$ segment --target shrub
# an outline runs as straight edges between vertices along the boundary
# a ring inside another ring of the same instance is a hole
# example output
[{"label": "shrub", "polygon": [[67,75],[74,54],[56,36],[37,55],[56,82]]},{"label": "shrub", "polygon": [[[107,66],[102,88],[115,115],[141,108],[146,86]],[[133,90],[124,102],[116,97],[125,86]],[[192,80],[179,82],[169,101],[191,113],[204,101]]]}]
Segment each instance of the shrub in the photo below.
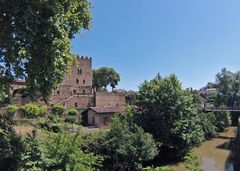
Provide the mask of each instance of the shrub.
[{"label": "shrub", "polygon": [[34,103],[29,103],[25,105],[21,108],[24,115],[25,116],[29,118],[33,118],[41,116],[47,113],[47,109],[38,105]]},{"label": "shrub", "polygon": [[68,116],[65,118],[65,122],[71,123],[72,124],[77,122],[77,120],[76,116]]},{"label": "shrub", "polygon": [[14,115],[15,114],[17,110],[17,106],[15,105],[9,105],[8,108],[7,112],[9,113],[7,114],[11,114]]},{"label": "shrub", "polygon": [[52,114],[60,116],[62,116],[65,110],[65,107],[62,105],[55,105],[52,109]]},{"label": "shrub", "polygon": [[79,113],[77,109],[71,108],[73,109],[71,109],[68,111],[68,115],[73,116],[75,116]]}]

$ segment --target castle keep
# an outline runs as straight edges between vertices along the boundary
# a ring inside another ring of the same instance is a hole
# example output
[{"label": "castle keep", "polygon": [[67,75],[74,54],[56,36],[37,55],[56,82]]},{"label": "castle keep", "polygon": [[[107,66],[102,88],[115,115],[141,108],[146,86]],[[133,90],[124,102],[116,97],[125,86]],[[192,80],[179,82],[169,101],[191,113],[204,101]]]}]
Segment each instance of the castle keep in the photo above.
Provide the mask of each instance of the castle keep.
[{"label": "castle keep", "polygon": [[[69,73],[65,75],[64,80],[61,82],[56,90],[53,90],[52,94],[50,98],[50,104],[61,104],[69,108],[76,107],[74,108],[85,109],[91,107],[115,107],[119,108],[123,110],[125,103],[125,94],[117,92],[97,92],[93,91],[92,80],[93,80],[92,67],[92,58],[90,57],[78,56],[76,62],[72,63],[71,69]],[[12,85],[11,90],[13,92],[18,90],[18,88],[22,88],[24,85],[23,81],[15,81]],[[27,100],[21,100],[21,103],[25,103]],[[19,98],[15,103],[20,103]]]}]

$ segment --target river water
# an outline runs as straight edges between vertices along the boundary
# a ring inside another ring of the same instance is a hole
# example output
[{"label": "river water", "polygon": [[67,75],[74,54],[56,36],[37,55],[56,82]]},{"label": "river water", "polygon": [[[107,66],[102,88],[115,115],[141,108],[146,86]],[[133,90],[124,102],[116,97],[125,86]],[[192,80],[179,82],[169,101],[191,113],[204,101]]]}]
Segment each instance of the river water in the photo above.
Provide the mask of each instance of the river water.
[{"label": "river water", "polygon": [[[237,128],[235,127],[229,127],[224,131],[225,132],[219,133],[217,137],[212,139],[212,140],[205,141],[202,145],[197,148],[194,149],[194,153],[197,155],[200,160],[202,168],[206,171],[234,171],[233,167],[233,163],[231,159],[231,149],[233,145],[233,141],[236,136],[236,132]],[[179,163],[173,166],[174,171],[187,171],[182,163]]]}]

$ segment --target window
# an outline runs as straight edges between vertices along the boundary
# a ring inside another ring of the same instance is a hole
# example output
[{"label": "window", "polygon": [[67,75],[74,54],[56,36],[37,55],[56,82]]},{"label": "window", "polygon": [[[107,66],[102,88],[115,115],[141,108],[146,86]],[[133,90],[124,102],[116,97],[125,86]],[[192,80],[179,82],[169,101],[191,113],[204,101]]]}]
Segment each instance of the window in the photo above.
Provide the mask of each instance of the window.
[{"label": "window", "polygon": [[87,93],[85,92],[87,91],[83,90],[83,94]]},{"label": "window", "polygon": [[85,78],[83,81],[83,84],[85,84]]},{"label": "window", "polygon": [[77,78],[76,81],[77,85],[79,82],[79,80]]},{"label": "window", "polygon": [[57,90],[57,94],[60,94],[60,92],[61,91]]},{"label": "window", "polygon": [[79,69],[78,67],[78,75],[82,74],[82,69]]},{"label": "window", "polygon": [[73,93],[74,94],[76,94],[76,90],[74,88]]},{"label": "window", "polygon": [[79,104],[75,103],[75,107],[78,107],[78,105]]}]

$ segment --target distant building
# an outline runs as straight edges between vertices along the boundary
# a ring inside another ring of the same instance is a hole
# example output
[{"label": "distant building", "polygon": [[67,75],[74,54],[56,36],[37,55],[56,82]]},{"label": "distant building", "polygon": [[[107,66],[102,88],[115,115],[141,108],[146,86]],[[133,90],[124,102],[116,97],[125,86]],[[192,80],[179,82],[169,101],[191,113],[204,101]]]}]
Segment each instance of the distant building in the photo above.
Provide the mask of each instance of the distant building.
[{"label": "distant building", "polygon": [[108,127],[112,117],[114,113],[121,113],[123,112],[123,108],[119,107],[113,107],[107,106],[109,107],[91,107],[82,112],[82,118],[83,122],[87,125],[101,128],[104,127]]},{"label": "distant building", "polygon": [[[119,110],[123,111],[125,103],[125,92],[93,92],[92,82],[93,78],[92,71],[92,57],[77,57],[76,61],[71,67],[71,71],[67,74],[65,76],[64,80],[59,84],[58,88],[52,91],[52,95],[50,97],[50,104],[61,104],[69,108],[78,108],[79,110],[83,110],[92,107],[102,107],[100,108],[109,107],[114,107],[119,108]],[[11,93],[16,92],[25,87],[26,87],[25,81],[19,80],[15,80],[11,86]],[[15,97],[15,103],[26,103],[30,99],[19,99],[19,97]]]}]

